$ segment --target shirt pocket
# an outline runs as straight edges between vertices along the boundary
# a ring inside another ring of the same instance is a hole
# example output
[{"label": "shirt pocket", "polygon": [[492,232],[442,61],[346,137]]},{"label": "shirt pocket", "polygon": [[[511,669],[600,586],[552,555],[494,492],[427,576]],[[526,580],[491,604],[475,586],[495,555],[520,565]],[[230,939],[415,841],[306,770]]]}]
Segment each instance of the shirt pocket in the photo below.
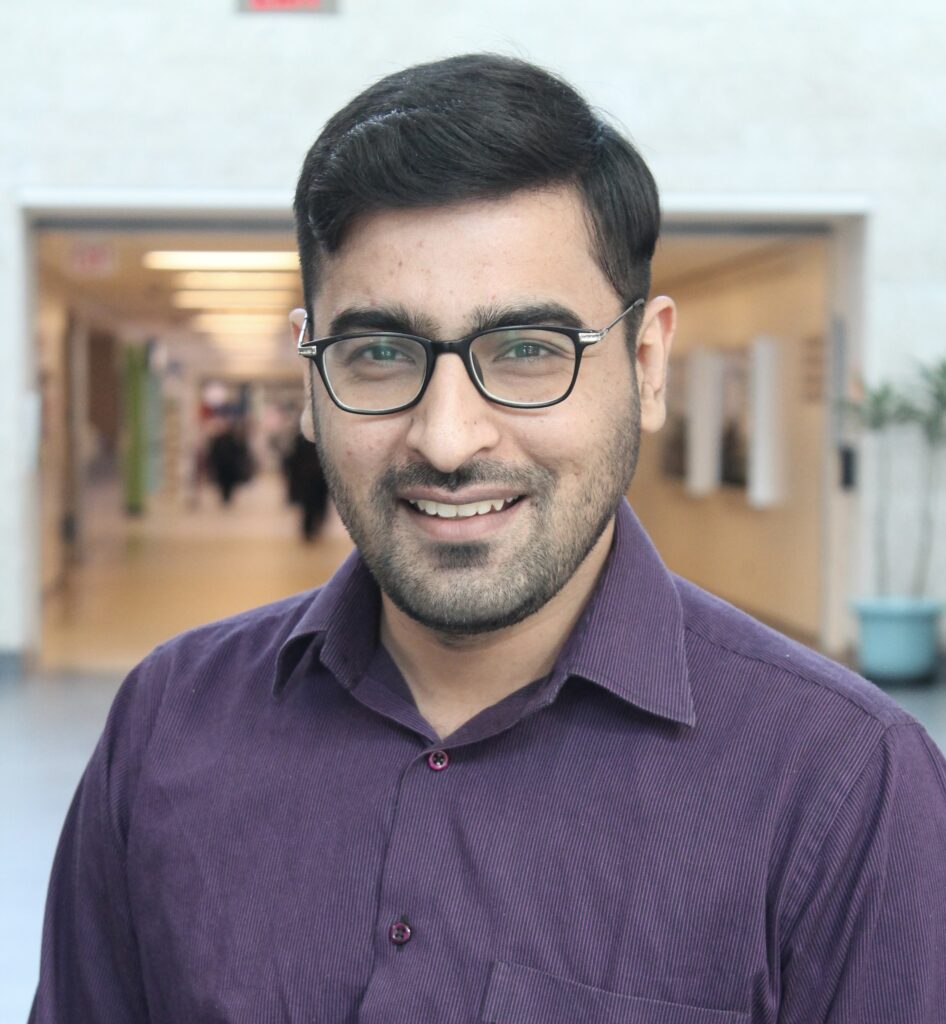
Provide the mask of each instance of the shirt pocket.
[{"label": "shirt pocket", "polygon": [[494,962],[481,1019],[486,1024],[611,1024],[748,1024],[749,1014],[658,1001],[623,995],[568,980],[525,966],[507,962]]}]

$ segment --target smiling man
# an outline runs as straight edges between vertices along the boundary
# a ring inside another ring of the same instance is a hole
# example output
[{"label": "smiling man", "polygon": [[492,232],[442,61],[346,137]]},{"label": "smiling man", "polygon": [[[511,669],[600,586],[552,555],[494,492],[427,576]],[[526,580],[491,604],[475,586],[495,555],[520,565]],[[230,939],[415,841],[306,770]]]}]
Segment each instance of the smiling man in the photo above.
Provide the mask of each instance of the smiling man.
[{"label": "smiling man", "polygon": [[946,764],[921,727],[869,683],[771,631],[665,570],[626,501],[642,434],[661,427],[674,304],[648,293],[659,218],[655,184],[637,152],[565,83],[519,60],[471,55],[417,67],[381,80],[332,118],[306,157],[295,200],[306,307],[293,314],[310,397],[306,424],[357,550],[325,587],[190,633],[157,649],[126,680],[69,814],[53,873],[34,1021],[77,1021],[600,1022],[647,1024],[941,1022],[946,990]]},{"label": "smiling man", "polygon": [[[663,418],[663,380],[673,321],[673,304],[666,298],[652,300],[642,326],[643,297],[623,299],[593,254],[584,204],[575,187],[551,183],[495,198],[417,209],[382,210],[353,224],[337,254],[323,259],[312,301],[313,325],[325,324],[330,338],[300,346],[321,374],[312,383],[314,436],[340,512],[381,590],[380,640],[404,676],[419,711],[440,737],[450,735],[473,715],[549,672],[596,584],[613,542],[615,512],[629,485],[636,461],[640,428],[657,429]],[[628,330],[638,339],[634,356],[629,353]],[[427,341],[464,336],[460,342]]]}]

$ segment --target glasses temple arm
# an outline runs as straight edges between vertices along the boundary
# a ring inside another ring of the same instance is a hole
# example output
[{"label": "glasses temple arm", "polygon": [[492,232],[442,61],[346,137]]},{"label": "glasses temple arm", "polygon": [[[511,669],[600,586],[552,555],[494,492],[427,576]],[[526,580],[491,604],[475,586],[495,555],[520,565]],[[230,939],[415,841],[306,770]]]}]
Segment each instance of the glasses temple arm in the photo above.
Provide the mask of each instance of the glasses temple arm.
[{"label": "glasses temple arm", "polygon": [[308,324],[308,314],[306,313],[300,327],[297,342],[297,351],[302,352],[306,344],[305,340]]},{"label": "glasses temple arm", "polygon": [[617,323],[639,306],[645,303],[645,298],[639,298],[621,313],[610,323],[599,332],[602,336],[612,329]]}]

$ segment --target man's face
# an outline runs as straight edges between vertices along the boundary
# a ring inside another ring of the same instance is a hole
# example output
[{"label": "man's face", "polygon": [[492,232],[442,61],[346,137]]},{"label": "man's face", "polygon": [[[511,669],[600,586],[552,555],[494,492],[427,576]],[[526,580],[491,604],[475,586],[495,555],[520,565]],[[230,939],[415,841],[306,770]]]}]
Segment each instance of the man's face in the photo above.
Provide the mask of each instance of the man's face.
[{"label": "man's face", "polygon": [[[475,389],[459,356],[441,355],[422,401],[409,411],[367,417],[342,411],[332,403],[316,373],[313,380],[316,443],[339,513],[384,592],[404,613],[444,635],[472,635],[514,624],[538,610],[565,585],[607,529],[633,474],[642,419],[637,383],[646,376],[629,352],[623,322],[583,354],[579,376],[571,395],[559,405],[533,410],[508,409],[486,401]],[[580,199],[571,189],[518,193],[503,199],[421,210],[386,211],[364,217],[354,225],[339,252],[326,261],[314,310],[316,337],[327,335],[335,319],[349,310],[373,310],[370,327],[392,329],[391,309],[407,312],[416,333],[444,341],[468,334],[489,310],[556,305],[572,311],[582,326],[598,330],[622,312],[623,305],[593,258]]]}]

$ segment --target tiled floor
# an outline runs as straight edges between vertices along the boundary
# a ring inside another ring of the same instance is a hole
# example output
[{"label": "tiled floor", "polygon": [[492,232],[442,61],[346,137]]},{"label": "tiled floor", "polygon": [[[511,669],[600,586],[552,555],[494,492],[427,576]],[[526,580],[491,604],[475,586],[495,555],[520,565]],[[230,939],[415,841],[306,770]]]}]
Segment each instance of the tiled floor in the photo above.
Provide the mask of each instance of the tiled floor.
[{"label": "tiled floor", "polygon": [[[265,482],[240,496],[237,505],[222,516],[208,499],[204,508],[185,514],[166,510],[146,520],[127,523],[103,509],[92,535],[85,565],[76,575],[68,593],[48,610],[43,665],[27,678],[0,684],[0,911],[0,1024],[18,1024],[26,1018],[36,978],[45,887],[58,834],[70,800],[124,671],[159,641],[188,626],[315,585],[330,573],[350,547],[339,526],[330,527],[328,539],[309,547],[296,540],[294,516],[282,507],[275,482]],[[940,746],[946,750],[946,683],[945,679],[932,689],[896,691],[895,697],[923,722]]]}]

